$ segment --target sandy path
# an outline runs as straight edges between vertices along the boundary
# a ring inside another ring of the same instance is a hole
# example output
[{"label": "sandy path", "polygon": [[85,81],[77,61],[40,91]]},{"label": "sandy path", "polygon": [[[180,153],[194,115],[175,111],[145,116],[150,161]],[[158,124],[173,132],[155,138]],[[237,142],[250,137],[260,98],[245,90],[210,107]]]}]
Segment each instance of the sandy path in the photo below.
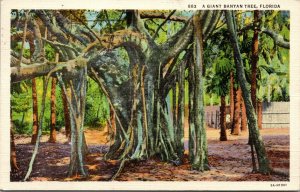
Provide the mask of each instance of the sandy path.
[{"label": "sandy path", "polygon": [[[250,148],[247,144],[247,133],[243,133],[239,136],[235,136],[228,134],[228,141],[224,142],[219,142],[219,130],[209,128],[207,130],[209,159],[211,170],[203,173],[190,170],[190,166],[186,158],[182,166],[173,166],[172,164],[153,159],[146,161],[128,163],[122,173],[116,180],[174,180],[178,181],[195,180],[218,181],[267,180],[288,180],[287,176],[252,174],[251,170]],[[58,143],[54,144],[48,143],[48,136],[43,136],[42,140],[32,174],[31,180],[56,180],[60,181],[73,180],[83,180],[79,178],[66,178],[68,168],[70,152],[70,145],[68,141],[62,133],[58,133],[57,136]],[[86,130],[86,137],[90,152],[87,158],[87,168],[90,174],[89,180],[94,181],[105,180],[109,180],[118,168],[118,162],[114,161],[108,161],[106,162],[102,160],[103,154],[109,148],[104,144],[107,142],[106,138],[107,134],[94,130]],[[266,129],[261,131],[268,154],[273,168],[282,172],[289,173],[289,129]],[[29,143],[31,137],[17,135],[16,138],[18,162],[22,171],[17,175],[13,175],[12,179],[15,181],[21,180],[24,176],[30,159],[33,148]]]}]

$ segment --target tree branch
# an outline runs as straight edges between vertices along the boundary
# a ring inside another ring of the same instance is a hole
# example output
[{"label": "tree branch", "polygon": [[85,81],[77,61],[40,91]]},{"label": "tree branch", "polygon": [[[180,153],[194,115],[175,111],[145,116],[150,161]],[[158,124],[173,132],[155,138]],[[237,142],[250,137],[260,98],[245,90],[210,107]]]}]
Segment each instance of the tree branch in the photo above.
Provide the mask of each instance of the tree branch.
[{"label": "tree branch", "polygon": [[162,27],[170,18],[176,11],[177,10],[173,10],[167,17],[158,27],[155,33],[156,34],[154,34],[152,39],[155,39],[158,34],[159,31]]},{"label": "tree branch", "polygon": [[[68,45],[57,42],[55,42],[48,40],[44,38],[42,38],[42,40],[48,43],[52,46],[59,47],[65,49],[67,49],[71,51],[76,55],[74,56],[78,56],[79,54],[79,52],[74,48]],[[69,59],[73,59],[75,58],[71,58]]]},{"label": "tree branch", "polygon": [[213,11],[213,14],[210,21],[209,21],[207,25],[204,29],[203,34],[203,41],[206,41],[207,39],[216,27],[216,26],[220,19],[222,15],[223,11],[219,10],[215,10],[217,11]]},{"label": "tree branch", "polygon": [[11,83],[14,83],[22,81],[27,79],[31,79],[39,76],[43,76],[48,74],[51,70],[56,69],[56,71],[60,71],[65,70],[70,71],[75,68],[77,67],[81,67],[86,64],[86,60],[85,59],[81,57],[77,57],[76,59],[70,60],[66,62],[62,62],[56,63],[58,62],[51,62],[47,61],[43,63],[33,63],[29,65],[21,65],[19,72],[17,68],[18,67],[11,67]]},{"label": "tree branch", "polygon": [[279,34],[278,34],[270,29],[264,28],[262,28],[261,31],[262,32],[266,34],[272,38],[277,46],[279,46],[283,48],[290,49],[290,44],[289,42],[284,40],[283,36],[282,36]]},{"label": "tree branch", "polygon": [[66,35],[66,34],[63,33],[59,28],[55,27],[47,16],[46,12],[43,10],[36,10],[35,12],[38,17],[43,21],[43,23],[51,33],[52,34],[56,37],[57,37],[57,39],[63,43],[68,43],[68,39]]},{"label": "tree branch", "polygon": [[193,34],[193,26],[191,20],[185,25],[187,26],[184,27],[178,32],[173,36],[165,43],[161,46],[161,50],[166,50],[164,56],[165,57],[160,60],[165,60],[163,61],[169,60],[169,59],[174,57],[186,48],[190,42]]},{"label": "tree branch", "polygon": [[[83,35],[77,35],[71,32],[70,30],[71,26],[66,24],[70,23],[70,21],[66,18],[58,11],[55,12],[55,17],[58,24],[61,29],[66,33],[72,37],[77,40],[82,44],[83,44],[85,47],[88,42],[89,41],[81,36]],[[81,30],[77,27],[76,30],[79,31]],[[73,13],[71,10],[71,14],[73,15]],[[78,19],[77,17],[76,19]]]},{"label": "tree branch", "polygon": [[[163,13],[159,13],[143,12],[143,10],[140,14],[141,19],[147,19],[145,18],[154,19],[165,19],[169,16],[167,14]],[[189,18],[188,17],[178,16],[172,16],[168,18],[168,20],[173,21],[184,22],[188,21]]]},{"label": "tree branch", "polygon": [[134,11],[134,15],[136,20],[136,26],[139,31],[146,36],[146,38],[150,47],[152,48],[156,47],[156,45],[152,38],[146,29],[143,21],[140,17],[139,11]]},{"label": "tree branch", "polygon": [[86,27],[88,31],[92,33],[99,42],[101,42],[101,41],[98,35],[89,27],[88,26],[84,21],[81,21],[83,20],[78,17],[72,12],[70,13],[77,19]]},{"label": "tree branch", "polygon": [[25,41],[26,39],[27,25],[29,13],[29,10],[25,12],[25,24],[23,32],[22,44],[21,46],[20,55],[18,67],[20,67],[21,63],[22,63],[23,53]]}]

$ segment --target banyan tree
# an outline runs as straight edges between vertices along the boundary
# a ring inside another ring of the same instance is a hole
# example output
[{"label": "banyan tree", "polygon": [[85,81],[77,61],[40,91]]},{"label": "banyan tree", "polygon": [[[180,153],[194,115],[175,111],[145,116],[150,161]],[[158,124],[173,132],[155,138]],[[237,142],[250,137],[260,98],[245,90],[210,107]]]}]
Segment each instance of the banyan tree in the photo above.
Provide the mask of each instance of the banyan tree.
[{"label": "banyan tree", "polygon": [[[62,90],[66,96],[71,125],[71,153],[69,169],[69,176],[78,175],[87,176],[84,159],[88,151],[85,140],[84,131],[85,105],[87,82],[88,77],[93,79],[106,96],[112,111],[115,115],[115,135],[111,146],[105,155],[105,159],[115,159],[120,161],[119,173],[127,161],[147,159],[157,155],[164,161],[172,162],[177,165],[182,163],[185,149],[184,130],[184,120],[185,82],[188,81],[189,121],[189,133],[188,146],[189,160],[194,170],[204,171],[209,169],[206,134],[204,123],[204,95],[203,91],[204,58],[203,54],[204,44],[215,30],[218,23],[221,19],[227,21],[227,27],[230,35],[237,72],[247,110],[248,124],[258,159],[259,171],[263,173],[269,173],[270,169],[263,142],[259,133],[255,114],[247,86],[236,31],[233,11],[197,11],[183,15],[175,15],[176,11],[144,11],[130,10],[118,11],[119,19],[114,22],[110,22],[106,10],[99,11],[107,24],[105,33],[101,34],[91,27],[80,15],[84,11],[78,10],[12,10],[21,16],[12,17],[11,22],[12,27],[18,29],[18,33],[12,33],[11,38],[12,42],[22,42],[22,47],[20,52],[11,49],[11,82],[15,83],[41,76],[45,76],[44,91],[42,105],[39,116],[39,130],[38,137],[33,154],[25,180],[29,177],[38,149],[42,128],[46,89],[50,77],[56,77]],[[162,42],[157,41],[160,31],[170,22],[180,23],[180,28],[175,34],[169,35],[166,41]],[[58,61],[47,61],[44,49],[46,45],[51,46],[58,55]],[[150,18],[161,19],[154,32],[147,27],[145,20]],[[28,42],[33,55],[30,60],[23,57],[24,42]],[[279,44],[287,44],[278,35],[266,29],[267,33]],[[128,63],[120,58],[120,50],[128,57]],[[170,92],[177,93],[173,95],[173,105],[167,98]],[[75,19],[78,25],[72,25]],[[117,28],[115,22],[120,22]]]}]

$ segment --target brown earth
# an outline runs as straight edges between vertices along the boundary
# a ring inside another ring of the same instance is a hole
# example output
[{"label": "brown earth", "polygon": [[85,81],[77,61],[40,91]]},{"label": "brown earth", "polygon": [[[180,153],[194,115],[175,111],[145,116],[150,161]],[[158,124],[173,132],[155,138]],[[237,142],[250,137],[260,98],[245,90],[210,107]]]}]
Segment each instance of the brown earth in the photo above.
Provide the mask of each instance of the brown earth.
[{"label": "brown earth", "polygon": [[[127,162],[122,172],[115,180],[124,181],[163,181],[188,181],[192,180],[203,181],[288,181],[289,167],[290,166],[289,159],[289,129],[263,129],[261,132],[271,164],[273,169],[284,174],[276,174],[264,175],[256,173],[252,173],[250,150],[247,139],[248,133],[245,132],[238,136],[230,135],[228,130],[228,141],[222,142],[219,141],[219,130],[208,128],[207,131],[210,170],[203,172],[192,171],[186,156],[181,166],[175,166],[170,163],[162,162],[156,157],[146,161],[132,162]],[[86,164],[89,174],[88,178],[75,177],[71,178],[66,177],[68,168],[70,152],[70,145],[68,141],[62,133],[57,133],[57,143],[47,143],[49,136],[43,134],[38,154],[29,181],[66,181],[77,180],[100,181],[105,181],[109,180],[119,168],[119,162],[115,161],[103,161],[103,155],[108,149],[109,144],[107,140],[108,138],[107,133],[94,130],[86,130],[85,134],[90,153],[87,157]],[[16,174],[11,174],[11,181],[21,181],[25,176],[34,146],[30,144],[30,137],[22,135],[15,135],[18,163],[21,170]]]}]

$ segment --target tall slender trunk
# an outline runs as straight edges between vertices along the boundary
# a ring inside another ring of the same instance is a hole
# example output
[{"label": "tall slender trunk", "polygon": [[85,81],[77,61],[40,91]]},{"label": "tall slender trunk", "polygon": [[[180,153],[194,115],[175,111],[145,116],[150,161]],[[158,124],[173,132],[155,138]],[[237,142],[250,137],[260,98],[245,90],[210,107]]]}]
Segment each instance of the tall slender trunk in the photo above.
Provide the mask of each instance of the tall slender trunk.
[{"label": "tall slender trunk", "polygon": [[245,104],[243,99],[242,98],[241,105],[242,110],[241,121],[241,131],[246,131],[247,129],[247,120],[246,109]]},{"label": "tall slender trunk", "polygon": [[259,12],[260,11],[256,10],[254,12],[254,22],[253,20],[254,26],[254,34],[252,40],[252,56],[251,58],[252,62],[251,69],[251,98],[254,109],[256,111],[257,104],[256,103],[256,97],[257,81],[257,77],[256,79],[257,73],[257,65],[259,57],[258,55],[259,49],[259,42],[258,38],[259,32],[258,25],[259,27]]},{"label": "tall slender trunk", "polygon": [[[50,106],[51,111],[50,114],[50,135],[49,142],[54,143],[56,142],[56,88],[57,80],[54,76],[52,79],[51,90],[51,96],[50,101],[51,99]],[[55,58],[55,62],[58,62],[59,60],[59,55],[60,54],[56,53]]]},{"label": "tall slender trunk", "polygon": [[234,75],[232,70],[230,73],[230,124],[233,125],[234,117]]},{"label": "tall slender trunk", "polygon": [[258,102],[257,103],[257,113],[258,125],[259,129],[262,129],[262,117],[263,105],[261,101],[260,101]]},{"label": "tall slender trunk", "polygon": [[[37,139],[39,126],[38,117],[38,100],[37,93],[36,82],[36,78],[33,78],[32,81],[32,102],[33,112],[32,117],[33,115],[32,133],[31,144],[35,145]],[[30,59],[33,60],[33,56],[35,52],[35,46],[34,41],[30,39],[29,43],[30,47]]]},{"label": "tall slender trunk", "polygon": [[49,142],[54,143],[56,142],[56,86],[57,80],[54,76],[52,79],[51,92],[51,99],[50,106],[51,110],[50,117],[50,135]]},{"label": "tall slender trunk", "polygon": [[63,90],[61,90],[63,104],[64,114],[65,130],[66,137],[70,140],[71,138],[71,131],[70,118],[70,114],[69,110],[66,96]]},{"label": "tall slender trunk", "polygon": [[[251,93],[251,99],[254,110],[254,111],[257,115],[257,99],[256,95],[257,83],[257,66],[259,58],[258,51],[259,53],[259,42],[258,38],[259,34],[259,12],[260,11],[256,10],[254,12],[254,22],[253,20],[254,28],[254,32],[252,40],[252,56],[251,61],[252,59],[251,70],[251,89],[250,87]],[[253,142],[252,143],[253,136],[253,132],[250,128],[249,131],[249,138],[248,143],[250,144],[252,156],[253,171],[257,171],[254,153]],[[258,128],[260,129],[259,122],[258,124]],[[257,120],[259,121],[259,117]]]},{"label": "tall slender trunk", "polygon": [[238,135],[240,134],[241,126],[241,98],[242,100],[241,95],[241,88],[239,88],[235,90],[236,99],[235,104],[234,120],[234,124],[232,132],[233,135]]},{"label": "tall slender trunk", "polygon": [[248,126],[249,130],[251,133],[251,137],[253,141],[257,155],[259,167],[259,172],[263,173],[265,174],[270,173],[270,167],[269,162],[265,148],[264,144],[260,135],[258,127],[257,120],[254,108],[251,100],[251,96],[247,88],[246,81],[245,73],[242,59],[241,55],[235,27],[235,18],[233,12],[233,11],[226,10],[228,11],[225,11],[227,26],[230,34],[230,38],[233,49],[234,56],[237,72],[238,80],[240,85],[242,89],[242,92],[246,107],[246,111],[248,120]]},{"label": "tall slender trunk", "polygon": [[32,80],[32,93],[33,109],[33,122],[32,131],[31,144],[35,145],[34,144],[36,143],[38,132],[39,127],[38,124],[38,102],[37,95],[36,80],[34,77]]},{"label": "tall slender trunk", "polygon": [[192,163],[193,158],[194,160],[195,148],[195,126],[195,122],[194,109],[195,91],[194,93],[195,86],[194,67],[193,60],[192,62],[190,58],[189,63],[189,74],[188,78],[189,84],[188,90],[189,89],[189,111],[189,151],[189,159]]},{"label": "tall slender trunk", "polygon": [[201,171],[208,170],[209,168],[208,162],[207,147],[206,131],[204,125],[204,99],[203,90],[204,84],[203,79],[203,45],[202,30],[202,26],[200,18],[201,13],[202,12],[198,11],[193,18],[194,30],[194,39],[195,43],[194,50],[194,56],[195,64],[194,62],[195,74],[195,89],[194,106],[195,126],[195,130],[196,144],[194,158],[192,164],[192,168]]},{"label": "tall slender trunk", "polygon": [[179,66],[178,83],[179,94],[178,95],[178,106],[177,125],[177,133],[176,135],[178,136],[177,151],[179,159],[181,160],[183,159],[184,151],[184,120],[185,96],[184,90],[185,92],[185,66],[186,62],[183,62],[182,65]]},{"label": "tall slender trunk", "polygon": [[221,133],[220,131],[220,141],[227,141],[226,126],[226,109],[225,96],[221,96],[221,100],[220,115]]}]

